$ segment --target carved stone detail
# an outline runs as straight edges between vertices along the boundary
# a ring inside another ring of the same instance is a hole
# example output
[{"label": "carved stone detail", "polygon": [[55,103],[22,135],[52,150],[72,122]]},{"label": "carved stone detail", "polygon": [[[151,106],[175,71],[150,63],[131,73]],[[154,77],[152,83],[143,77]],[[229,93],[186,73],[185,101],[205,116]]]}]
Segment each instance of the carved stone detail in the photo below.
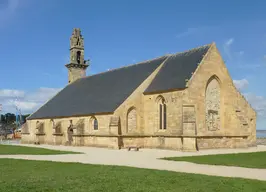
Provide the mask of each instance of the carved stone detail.
[{"label": "carved stone detail", "polygon": [[83,47],[84,45],[83,41],[84,41],[82,36],[81,34],[81,30],[78,28],[74,28],[70,41],[71,41],[70,44],[71,42],[71,47],[80,46],[78,47]]},{"label": "carved stone detail", "polygon": [[220,86],[218,81],[216,80],[218,79],[213,78],[209,83],[206,90],[205,102],[206,108],[205,112],[206,118],[206,124],[209,131],[215,131],[220,129]]}]

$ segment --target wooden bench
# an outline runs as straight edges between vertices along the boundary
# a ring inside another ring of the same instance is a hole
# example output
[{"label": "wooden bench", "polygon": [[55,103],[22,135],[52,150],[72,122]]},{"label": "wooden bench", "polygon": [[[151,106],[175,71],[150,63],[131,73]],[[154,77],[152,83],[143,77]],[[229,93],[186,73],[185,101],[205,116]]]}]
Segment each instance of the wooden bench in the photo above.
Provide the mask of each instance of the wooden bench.
[{"label": "wooden bench", "polygon": [[129,152],[132,148],[133,149],[136,151],[139,151],[139,147],[135,146],[129,146],[128,149]]}]

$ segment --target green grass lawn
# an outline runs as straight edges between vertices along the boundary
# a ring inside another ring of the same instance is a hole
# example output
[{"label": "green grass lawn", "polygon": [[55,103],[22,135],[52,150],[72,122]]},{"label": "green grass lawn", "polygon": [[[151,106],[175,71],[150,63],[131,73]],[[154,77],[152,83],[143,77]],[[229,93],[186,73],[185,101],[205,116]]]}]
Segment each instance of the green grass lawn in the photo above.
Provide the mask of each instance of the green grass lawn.
[{"label": "green grass lawn", "polygon": [[[41,148],[33,147],[20,146],[10,145],[0,145],[0,155],[14,155],[18,154],[25,155],[47,155],[64,154],[80,154],[78,153],[69,151],[65,151],[53,150]],[[1,187],[0,190],[1,192]]]},{"label": "green grass lawn", "polygon": [[7,192],[93,192],[121,192],[125,191],[130,192],[136,191],[141,192],[224,192],[253,192],[257,191],[259,192],[266,191],[266,182],[254,180],[207,176],[203,175],[179,173],[166,171],[144,169],[116,166],[92,165],[73,163],[63,163],[44,161],[35,161],[6,159],[0,159],[0,168],[1,172],[0,183],[0,191]]},{"label": "green grass lawn", "polygon": [[247,153],[229,154],[209,155],[200,156],[182,157],[170,157],[164,158],[162,159],[177,161],[184,161],[191,162],[199,164],[219,165],[232,166],[244,167],[251,168],[261,168],[266,169],[266,152],[256,152],[252,153]]}]

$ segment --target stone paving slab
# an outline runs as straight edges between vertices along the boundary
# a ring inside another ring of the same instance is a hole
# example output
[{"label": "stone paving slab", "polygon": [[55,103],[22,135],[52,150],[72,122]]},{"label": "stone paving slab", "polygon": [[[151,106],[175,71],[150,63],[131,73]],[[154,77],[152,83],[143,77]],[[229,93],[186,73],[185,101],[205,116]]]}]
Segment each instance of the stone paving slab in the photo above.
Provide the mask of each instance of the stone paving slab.
[{"label": "stone paving slab", "polygon": [[205,174],[206,175],[230,177],[235,177],[261,180],[266,181],[266,169],[258,169],[227,166],[203,165],[187,162],[170,161],[157,159],[164,157],[192,156],[197,155],[223,154],[236,153],[246,153],[251,152],[266,151],[266,146],[261,146],[244,149],[220,149],[204,150],[197,152],[184,152],[168,150],[148,149],[141,149],[138,152],[134,151],[105,149],[105,148],[82,147],[64,146],[56,146],[42,145],[38,146],[30,145],[22,145],[25,146],[29,146],[40,147],[49,149],[71,151],[82,152],[85,154],[73,154],[51,155],[0,155],[0,158],[11,158],[18,159],[37,160],[41,160],[63,162],[75,162],[87,164],[98,164],[111,165],[128,166],[132,167],[153,169],[189,173]]}]

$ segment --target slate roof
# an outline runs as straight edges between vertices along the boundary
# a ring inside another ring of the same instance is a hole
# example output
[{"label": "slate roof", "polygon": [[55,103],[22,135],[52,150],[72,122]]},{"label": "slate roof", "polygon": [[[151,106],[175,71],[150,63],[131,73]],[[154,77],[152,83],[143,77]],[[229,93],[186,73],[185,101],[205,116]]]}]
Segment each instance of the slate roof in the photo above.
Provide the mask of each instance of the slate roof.
[{"label": "slate roof", "polygon": [[145,91],[144,93],[160,92],[175,89],[186,88],[186,79],[189,79],[208,50],[211,45],[207,45],[184,52],[160,57],[152,60],[146,61],[133,65],[116,69],[98,74],[79,79],[68,85],[54,97],[45,104],[28,118],[29,119],[55,118],[58,117],[83,116],[93,114],[106,113],[110,113],[114,112],[116,108],[122,104],[126,99],[157,67],[164,62],[162,67],[152,82]]},{"label": "slate roof", "polygon": [[67,86],[54,97],[28,118],[29,120],[32,119],[77,116],[101,113],[109,113],[114,111],[155,69],[168,57],[164,56],[162,57],[137,64],[117,69],[94,75],[79,79]]},{"label": "slate roof", "polygon": [[145,91],[144,94],[155,92],[160,92],[170,90],[178,89],[182,89],[186,88],[186,79],[190,79],[192,75],[192,72],[194,72],[208,50],[210,46],[211,45],[207,45],[197,48],[184,52],[175,54],[170,56],[164,64],[161,69],[158,73],[155,78],[149,86]]}]

